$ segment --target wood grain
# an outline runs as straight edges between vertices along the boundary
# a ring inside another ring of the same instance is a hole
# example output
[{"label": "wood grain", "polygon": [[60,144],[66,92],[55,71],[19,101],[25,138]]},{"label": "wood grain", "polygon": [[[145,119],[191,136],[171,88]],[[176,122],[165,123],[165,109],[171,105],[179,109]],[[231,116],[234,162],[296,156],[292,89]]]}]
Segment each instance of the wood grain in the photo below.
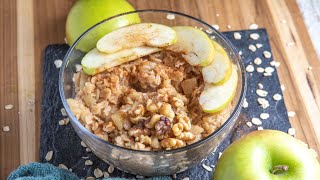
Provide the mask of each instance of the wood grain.
[{"label": "wood grain", "polygon": [[30,77],[35,77],[35,65],[34,46],[30,46],[30,44],[34,44],[34,27],[33,18],[28,18],[33,16],[33,0],[17,0],[17,46],[18,82],[19,89],[18,93],[19,101],[19,106],[20,142],[20,146],[23,147],[20,151],[20,164],[24,164],[33,161],[38,158],[39,150],[38,145],[39,137],[37,131],[40,131],[36,128],[35,107],[35,78],[29,78],[27,79],[26,75]]},{"label": "wood grain", "polygon": [[[17,45],[16,37],[17,27],[17,21],[16,0],[1,0],[0,3],[0,65],[0,121],[0,172],[1,176],[0,179],[5,179],[6,175],[14,168],[20,163],[20,158],[19,153],[20,149],[19,138],[19,122],[18,113],[19,109],[18,98],[18,88],[17,65],[17,51],[16,53]],[[4,107],[9,104],[13,104],[13,109],[7,111]],[[10,130],[9,132],[5,132],[1,129],[5,126],[9,126]]]},{"label": "wood grain", "polygon": [[[42,88],[42,70],[43,52],[47,44],[64,43],[66,16],[74,1],[58,0],[45,1],[41,0],[0,0],[0,40],[0,106],[1,128],[7,124],[12,129],[8,132],[1,131],[0,144],[0,179],[4,179],[12,169],[25,162],[38,160],[40,119],[40,104]],[[313,46],[297,4],[294,0],[203,0],[199,1],[193,0],[129,0],[136,9],[167,9],[184,13],[197,17],[211,24],[218,24],[221,31],[238,30],[247,29],[251,23],[256,23],[261,27],[267,29],[270,39],[272,49],[275,59],[281,63],[278,69],[281,83],[285,85],[284,98],[288,110],[296,112],[296,116],[289,120],[297,132],[296,137],[307,143],[319,153],[320,145],[320,130],[315,127],[320,127],[319,95],[320,91],[320,63]],[[5,104],[14,104],[14,110],[4,110]],[[287,46],[287,42],[295,42],[295,46]],[[313,66],[311,70],[307,70],[309,66]],[[20,110],[20,117],[17,116]],[[286,19],[286,23],[281,22]]]}]

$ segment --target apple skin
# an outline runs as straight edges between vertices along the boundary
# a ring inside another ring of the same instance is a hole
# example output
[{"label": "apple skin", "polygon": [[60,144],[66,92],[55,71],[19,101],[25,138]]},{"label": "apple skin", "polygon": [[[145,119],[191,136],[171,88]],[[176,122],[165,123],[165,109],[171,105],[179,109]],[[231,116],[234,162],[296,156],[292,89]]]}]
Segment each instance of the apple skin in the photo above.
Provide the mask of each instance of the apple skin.
[{"label": "apple skin", "polygon": [[[88,29],[99,22],[103,20],[118,14],[136,10],[125,0],[78,0],[74,5],[70,11],[67,18],[66,25],[66,35],[67,41],[70,46],[76,41],[78,37]],[[100,25],[86,35],[79,43],[75,48],[87,52],[95,48],[97,41],[106,34],[114,30],[127,25],[136,23],[140,23],[140,17],[136,14],[132,14],[123,16],[104,23],[105,24]]]},{"label": "apple skin", "polygon": [[[320,166],[317,160],[307,147],[302,142],[283,132],[274,130],[262,130],[260,131],[255,131],[237,140],[226,149],[219,160],[214,173],[214,180],[320,180]],[[276,175],[271,173],[271,169],[278,165],[286,165],[289,167],[288,171]]]},{"label": "apple skin", "polygon": [[234,96],[236,93],[238,81],[238,73],[236,68],[235,65],[232,65],[231,70],[232,71],[230,77],[227,81],[222,84],[217,85],[213,84],[206,83],[204,89],[201,94],[199,98],[199,102],[201,107],[204,112],[209,113],[216,113],[223,110],[232,100]]}]

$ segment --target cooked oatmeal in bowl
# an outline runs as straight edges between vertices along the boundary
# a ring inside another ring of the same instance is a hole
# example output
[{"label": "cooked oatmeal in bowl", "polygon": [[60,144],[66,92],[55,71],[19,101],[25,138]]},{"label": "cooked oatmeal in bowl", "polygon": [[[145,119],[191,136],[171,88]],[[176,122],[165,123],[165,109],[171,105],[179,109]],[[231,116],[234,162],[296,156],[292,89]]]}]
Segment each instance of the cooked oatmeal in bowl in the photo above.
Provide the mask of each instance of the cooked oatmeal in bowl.
[{"label": "cooked oatmeal in bowl", "polygon": [[87,75],[82,71],[78,72],[74,75],[74,81],[76,94],[74,98],[67,100],[72,112],[87,129],[102,139],[122,147],[139,150],[165,150],[182,147],[200,140],[212,133],[223,124],[230,114],[231,106],[230,104],[222,112],[211,114],[203,112],[198,100],[200,95],[204,88],[204,82],[201,73],[200,67],[195,67],[187,63],[181,55],[177,53],[169,51],[161,51],[109,69],[93,76]]},{"label": "cooked oatmeal in bowl", "polygon": [[[196,165],[214,151],[229,133],[236,122],[239,115],[245,95],[246,87],[245,71],[237,52],[225,37],[203,21],[184,14],[161,10],[140,10],[119,15],[103,21],[89,29],[71,46],[64,59],[59,76],[59,90],[63,105],[69,117],[72,126],[79,137],[95,155],[104,161],[125,172],[147,176],[169,175],[183,171]],[[133,24],[123,24],[121,28],[106,33],[97,43],[96,48],[84,53],[79,45],[86,36],[90,37],[94,31],[125,16],[130,16],[134,14],[138,15],[143,23]],[[175,19],[166,19],[168,14],[174,15]]]}]

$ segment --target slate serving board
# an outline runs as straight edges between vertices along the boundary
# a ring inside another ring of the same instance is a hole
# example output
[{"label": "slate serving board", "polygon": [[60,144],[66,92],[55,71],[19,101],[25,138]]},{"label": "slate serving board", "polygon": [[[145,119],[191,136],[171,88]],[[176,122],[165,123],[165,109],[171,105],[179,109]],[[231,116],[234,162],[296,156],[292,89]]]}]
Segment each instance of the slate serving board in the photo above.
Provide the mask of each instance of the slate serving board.
[{"label": "slate serving board", "polygon": [[[94,177],[93,172],[96,167],[106,172],[109,165],[99,159],[91,152],[86,152],[85,148],[80,145],[81,140],[73,129],[70,123],[63,126],[59,125],[58,121],[64,118],[59,110],[63,107],[59,96],[58,87],[58,78],[59,68],[56,68],[54,61],[58,59],[63,59],[68,49],[68,45],[49,45],[45,51],[43,74],[43,94],[42,101],[40,159],[41,162],[46,162],[45,157],[48,151],[54,151],[53,157],[49,162],[55,165],[64,164],[80,177],[84,178],[90,176]],[[215,165],[219,155],[227,146],[239,137],[258,129],[254,124],[251,128],[245,124],[254,117],[258,117],[263,112],[270,114],[269,118],[261,121],[263,129],[276,129],[286,132],[290,126],[285,105],[283,99],[276,101],[271,98],[276,93],[282,95],[277,72],[273,72],[272,76],[266,77],[256,71],[247,74],[247,78],[248,86],[246,98],[249,104],[248,108],[243,108],[238,121],[235,126],[232,132],[217,149],[216,151],[212,153],[201,163],[198,166],[176,175],[178,180],[188,176],[191,180],[203,179],[212,179],[212,173],[203,168],[201,164],[211,165]],[[258,66],[265,68],[269,66],[273,58],[268,59],[263,56],[263,51],[271,51],[267,33],[265,29],[260,29],[256,30],[237,31],[243,37],[239,40],[234,39],[233,32],[227,32],[223,33],[235,46],[240,51],[242,51],[242,58],[245,66],[252,64],[256,70],[257,66],[252,61],[259,56],[262,60],[262,64]],[[257,100],[258,96],[255,92],[259,83],[263,84],[264,88],[268,93],[267,99],[271,105],[268,108],[264,109],[258,105]],[[128,174],[116,169],[110,176],[117,177],[136,178],[135,175]],[[247,48],[251,44],[256,45],[258,42],[264,46],[253,52]],[[93,166],[85,166],[83,157],[88,157],[93,162]],[[261,36],[258,40],[254,40],[249,37],[251,33],[257,33]]]}]

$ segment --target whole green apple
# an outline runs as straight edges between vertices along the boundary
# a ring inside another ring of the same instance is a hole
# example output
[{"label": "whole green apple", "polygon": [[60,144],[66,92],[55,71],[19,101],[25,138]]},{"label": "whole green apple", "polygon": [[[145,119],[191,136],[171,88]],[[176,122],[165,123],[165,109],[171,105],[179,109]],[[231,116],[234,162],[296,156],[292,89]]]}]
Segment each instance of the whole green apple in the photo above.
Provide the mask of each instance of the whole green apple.
[{"label": "whole green apple", "polygon": [[[67,18],[66,25],[66,35],[67,41],[70,46],[76,41],[78,37],[88,29],[99,22],[103,20],[118,14],[136,10],[125,0],[78,0],[74,5],[70,11]],[[131,14],[116,18],[100,25],[98,27],[91,31],[79,43],[75,48],[87,52],[94,48],[95,48],[97,41],[106,34],[112,31],[121,27],[140,22],[140,17],[136,14]]]},{"label": "whole green apple", "polygon": [[227,148],[219,160],[214,173],[214,180],[320,180],[320,166],[316,158],[309,148],[307,148],[305,144],[291,136],[280,131],[272,130],[262,130],[260,131],[255,131],[243,137],[236,141]]}]

